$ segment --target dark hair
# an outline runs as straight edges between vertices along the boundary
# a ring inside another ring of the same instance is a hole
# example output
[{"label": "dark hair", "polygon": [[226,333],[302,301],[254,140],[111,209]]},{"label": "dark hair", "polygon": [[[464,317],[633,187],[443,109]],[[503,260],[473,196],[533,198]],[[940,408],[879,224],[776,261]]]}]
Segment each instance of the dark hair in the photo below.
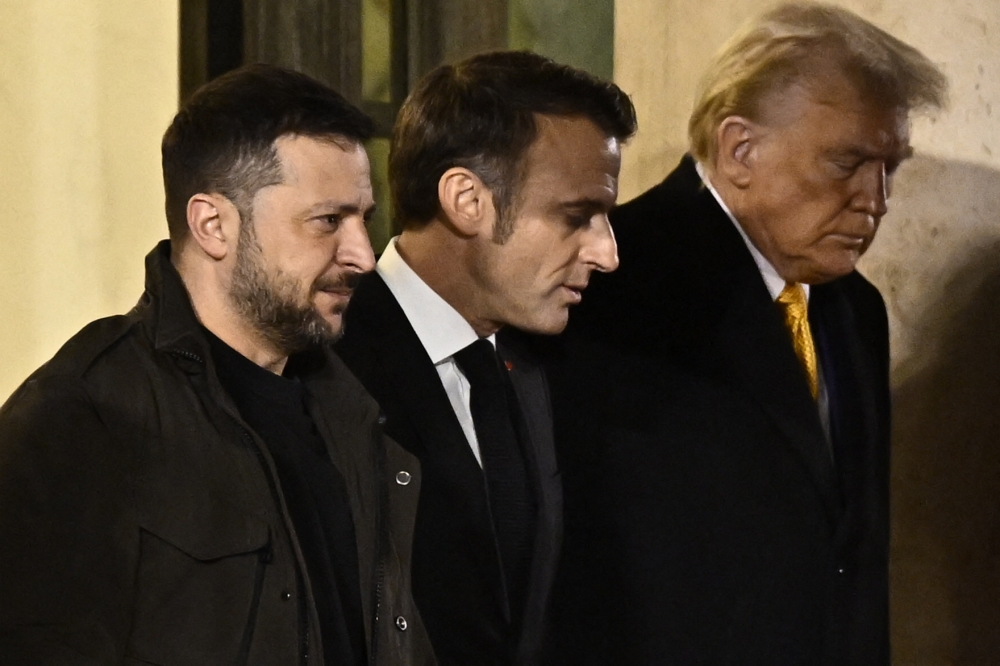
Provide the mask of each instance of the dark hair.
[{"label": "dark hair", "polygon": [[395,213],[403,228],[423,226],[439,212],[438,183],[444,172],[457,165],[475,172],[492,191],[501,227],[514,224],[508,215],[523,178],[522,162],[537,133],[535,114],[586,117],[604,132],[624,142],[636,129],[635,110],[628,96],[614,84],[534,53],[522,51],[501,51],[477,55],[458,63],[440,66],[424,77],[403,104],[393,130],[389,161],[389,179]]},{"label": "dark hair", "polygon": [[221,194],[232,201],[244,219],[249,218],[253,196],[263,187],[281,182],[281,167],[274,144],[279,137],[293,135],[332,139],[343,138],[356,142],[370,138],[374,132],[373,122],[336,91],[303,74],[271,65],[257,64],[243,67],[221,76],[198,89],[181,108],[164,135],[161,146],[166,215],[171,239],[183,238],[187,232],[186,209],[191,196],[200,192]]}]

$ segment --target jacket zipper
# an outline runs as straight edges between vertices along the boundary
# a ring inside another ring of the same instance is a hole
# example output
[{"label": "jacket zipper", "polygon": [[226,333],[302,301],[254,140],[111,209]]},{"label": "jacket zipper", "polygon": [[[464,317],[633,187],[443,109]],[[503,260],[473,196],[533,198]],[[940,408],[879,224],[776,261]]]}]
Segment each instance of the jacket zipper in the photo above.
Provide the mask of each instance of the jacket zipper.
[{"label": "jacket zipper", "polygon": [[170,349],[169,352],[172,355],[181,357],[196,362],[200,365],[204,366],[205,364],[204,359],[198,355],[188,351],[180,349]]}]

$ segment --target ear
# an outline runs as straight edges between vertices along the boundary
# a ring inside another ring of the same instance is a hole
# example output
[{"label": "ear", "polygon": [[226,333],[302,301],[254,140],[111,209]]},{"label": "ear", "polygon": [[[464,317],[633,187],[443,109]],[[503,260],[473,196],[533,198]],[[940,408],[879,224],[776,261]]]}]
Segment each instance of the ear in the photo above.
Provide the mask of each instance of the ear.
[{"label": "ear", "polygon": [[721,122],[716,132],[717,148],[715,174],[741,189],[747,187],[750,183],[759,135],[759,127],[752,121],[741,116],[729,116]]},{"label": "ear", "polygon": [[470,237],[482,233],[492,234],[492,226],[495,215],[492,193],[477,175],[464,167],[452,167],[442,174],[438,184],[439,203],[446,219],[461,235]]},{"label": "ear", "polygon": [[191,237],[207,255],[216,260],[221,260],[234,250],[239,231],[240,216],[234,205],[227,199],[219,195],[198,193],[192,196],[187,205],[187,222]]}]

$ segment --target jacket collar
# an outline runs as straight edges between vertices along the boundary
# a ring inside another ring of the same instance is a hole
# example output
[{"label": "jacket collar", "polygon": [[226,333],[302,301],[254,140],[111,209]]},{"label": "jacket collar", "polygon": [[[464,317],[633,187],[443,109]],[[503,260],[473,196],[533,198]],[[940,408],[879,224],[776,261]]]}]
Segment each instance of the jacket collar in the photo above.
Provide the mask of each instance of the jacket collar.
[{"label": "jacket collar", "polygon": [[145,258],[146,269],[145,290],[139,308],[148,308],[147,314],[154,346],[159,351],[172,351],[195,355],[204,361],[209,357],[208,344],[201,333],[198,320],[194,312],[188,292],[179,274],[171,261],[171,242],[163,239]]},{"label": "jacket collar", "polygon": [[[146,311],[154,346],[159,351],[171,352],[198,359],[206,364],[211,364],[210,346],[201,331],[201,325],[196,316],[186,286],[171,261],[171,245],[169,240],[163,240],[145,258],[146,271],[145,292],[137,308]],[[332,352],[325,345],[289,357],[289,369],[304,381],[324,376],[331,367]]]}]

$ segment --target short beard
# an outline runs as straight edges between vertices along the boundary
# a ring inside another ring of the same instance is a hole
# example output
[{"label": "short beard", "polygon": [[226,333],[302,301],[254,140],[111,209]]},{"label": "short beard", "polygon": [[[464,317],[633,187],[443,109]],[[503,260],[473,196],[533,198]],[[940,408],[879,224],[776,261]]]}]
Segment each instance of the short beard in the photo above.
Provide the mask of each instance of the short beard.
[{"label": "short beard", "polygon": [[299,286],[294,279],[278,271],[272,278],[264,268],[263,256],[249,215],[245,215],[238,239],[236,260],[228,297],[239,314],[252,326],[256,333],[282,353],[288,355],[319,345],[335,342],[341,336],[341,330],[335,329],[312,305],[313,296],[320,290],[340,286],[353,286],[355,276],[351,274],[340,280],[318,280],[310,286],[305,304],[298,302]]}]

